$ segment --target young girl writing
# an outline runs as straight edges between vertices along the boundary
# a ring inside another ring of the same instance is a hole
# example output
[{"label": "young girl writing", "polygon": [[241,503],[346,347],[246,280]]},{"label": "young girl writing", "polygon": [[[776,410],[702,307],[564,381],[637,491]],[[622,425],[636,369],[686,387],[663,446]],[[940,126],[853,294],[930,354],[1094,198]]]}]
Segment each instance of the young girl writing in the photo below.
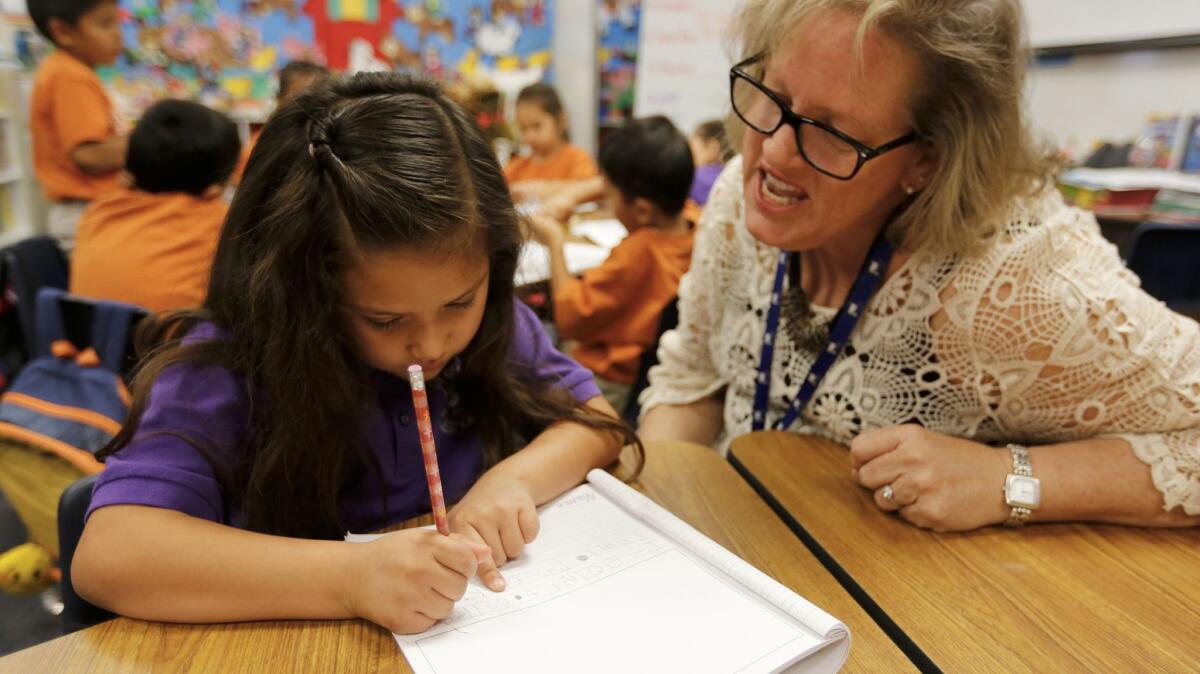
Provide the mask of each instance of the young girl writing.
[{"label": "young girl writing", "polygon": [[529,147],[531,153],[513,159],[504,167],[505,175],[516,201],[535,201],[547,199],[575,181],[585,180],[599,174],[594,160],[585,150],[569,143],[567,137],[567,119],[560,99],[554,88],[546,84],[538,83],[525,88],[517,95],[516,118],[523,143]]},{"label": "young girl writing", "polygon": [[[495,591],[505,586],[496,566],[519,554],[539,531],[535,507],[581,481],[588,470],[612,462],[624,441],[633,441],[584,369],[554,350],[531,312],[513,300],[513,275],[521,242],[516,216],[490,147],[464,113],[428,81],[389,74],[368,74],[320,84],[280,109],[267,124],[224,226],[204,308],[159,319],[139,336],[158,345],[137,376],[130,420],[108,448],[72,570],[79,594],[118,613],[143,619],[188,622],[363,616],[395,632],[419,632],[449,614],[474,574]],[[427,511],[430,505],[405,369],[416,362],[426,373],[446,501],[458,503],[451,511],[452,536],[407,529],[363,545],[340,542],[343,532],[376,530]]]}]

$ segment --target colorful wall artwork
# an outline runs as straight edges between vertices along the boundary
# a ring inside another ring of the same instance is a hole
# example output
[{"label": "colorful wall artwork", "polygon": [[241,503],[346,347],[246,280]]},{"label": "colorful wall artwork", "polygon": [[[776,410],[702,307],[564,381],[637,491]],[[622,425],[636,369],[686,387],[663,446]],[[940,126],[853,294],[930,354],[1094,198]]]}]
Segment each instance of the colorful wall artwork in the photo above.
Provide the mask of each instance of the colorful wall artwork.
[{"label": "colorful wall artwork", "polygon": [[101,72],[128,113],[135,114],[162,96],[191,98],[220,109],[256,118],[269,108],[278,69],[289,60],[303,59],[323,63],[337,71],[401,70],[421,71],[442,80],[487,81],[503,91],[542,79],[550,65],[553,0],[120,0],[126,32],[126,55],[114,66]]},{"label": "colorful wall artwork", "polygon": [[599,66],[599,109],[598,122],[601,127],[618,126],[631,116],[634,104],[635,77],[637,60],[641,6],[641,0],[599,0],[598,13],[598,47],[597,62]]}]

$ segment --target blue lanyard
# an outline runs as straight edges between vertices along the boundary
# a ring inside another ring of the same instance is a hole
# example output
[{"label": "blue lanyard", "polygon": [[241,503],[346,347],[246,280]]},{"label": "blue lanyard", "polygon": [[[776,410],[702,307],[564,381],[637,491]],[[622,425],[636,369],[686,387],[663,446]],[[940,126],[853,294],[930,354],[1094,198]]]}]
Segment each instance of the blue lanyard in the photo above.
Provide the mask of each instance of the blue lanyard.
[{"label": "blue lanyard", "polygon": [[[833,320],[829,339],[815,360],[784,417],[776,422],[773,427],[778,430],[785,430],[795,422],[804,406],[810,401],[816,389],[842,351],[868,302],[881,282],[894,250],[882,231],[876,238],[845,302]],[[759,431],[765,429],[775,339],[778,327],[784,279],[793,253],[781,250],[772,291],[771,302],[767,315],[757,375],[752,424],[752,430]]]}]

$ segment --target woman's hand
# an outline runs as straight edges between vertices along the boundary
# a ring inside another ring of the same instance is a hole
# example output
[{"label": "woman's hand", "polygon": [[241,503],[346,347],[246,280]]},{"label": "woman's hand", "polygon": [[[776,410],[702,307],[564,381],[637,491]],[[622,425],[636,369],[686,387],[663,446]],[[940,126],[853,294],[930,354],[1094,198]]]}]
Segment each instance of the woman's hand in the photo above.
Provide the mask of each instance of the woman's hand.
[{"label": "woman's hand", "polygon": [[[1008,450],[992,448],[982,444],[941,434],[916,425],[902,425],[868,431],[855,438],[850,446],[854,478],[864,487],[873,490],[875,503],[883,510],[894,511],[914,525],[938,531],[963,531],[1004,522],[1010,513],[1002,490],[1011,465]],[[886,498],[884,487],[891,485],[891,498]]]},{"label": "woman's hand", "polygon": [[496,567],[521,554],[527,544],[535,539],[539,530],[539,521],[535,502],[527,485],[519,480],[500,475],[485,474],[449,513],[451,530],[490,548],[491,558],[479,566],[479,577],[491,590],[502,591],[506,583]]},{"label": "woman's hand", "polygon": [[491,554],[487,546],[459,535],[445,536],[429,529],[411,529],[388,534],[368,543],[349,543],[347,548],[356,558],[351,566],[347,599],[351,613],[376,623],[395,633],[409,634],[422,632],[451,614],[455,603],[465,594],[468,581],[484,563],[491,564]]}]

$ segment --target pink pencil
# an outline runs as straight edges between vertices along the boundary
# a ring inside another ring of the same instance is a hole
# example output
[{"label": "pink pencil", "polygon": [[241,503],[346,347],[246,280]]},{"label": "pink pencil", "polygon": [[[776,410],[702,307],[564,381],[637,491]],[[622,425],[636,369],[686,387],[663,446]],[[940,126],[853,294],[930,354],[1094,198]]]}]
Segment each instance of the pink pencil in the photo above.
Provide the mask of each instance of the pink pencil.
[{"label": "pink pencil", "polygon": [[438,531],[445,536],[450,534],[432,427],[422,367],[414,363],[408,369],[417,423],[433,513]]}]

